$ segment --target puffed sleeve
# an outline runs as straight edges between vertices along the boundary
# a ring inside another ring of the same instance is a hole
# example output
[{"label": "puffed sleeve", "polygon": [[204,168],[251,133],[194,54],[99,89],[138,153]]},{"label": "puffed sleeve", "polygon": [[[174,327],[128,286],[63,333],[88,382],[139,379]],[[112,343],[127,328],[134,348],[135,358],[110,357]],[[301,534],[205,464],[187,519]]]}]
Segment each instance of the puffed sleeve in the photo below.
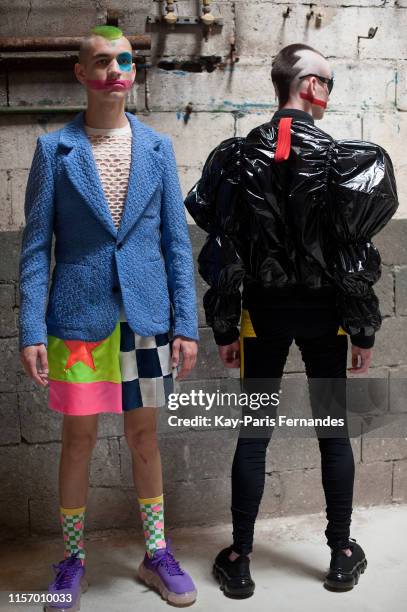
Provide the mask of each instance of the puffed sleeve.
[{"label": "puffed sleeve", "polygon": [[208,236],[198,257],[199,273],[209,286],[203,301],[207,324],[212,327],[217,344],[230,344],[239,338],[238,326],[241,312],[241,298],[240,287],[245,273],[240,251],[240,240],[242,224],[242,218],[239,211],[240,138],[230,138],[219,144],[209,155],[204,166],[201,178],[189,192],[185,201],[186,208],[199,226],[207,232]]},{"label": "puffed sleeve", "polygon": [[372,241],[372,237],[385,227],[397,209],[398,205],[397,191],[393,165],[388,153],[380,146],[370,142],[351,140],[333,141],[330,152],[330,164],[327,214],[329,231],[332,235],[334,247],[331,252],[330,269],[338,289],[338,306],[343,318],[342,327],[351,335],[366,336],[374,336],[374,332],[381,327],[381,317],[378,300],[372,287],[381,276],[381,261],[380,254]]}]

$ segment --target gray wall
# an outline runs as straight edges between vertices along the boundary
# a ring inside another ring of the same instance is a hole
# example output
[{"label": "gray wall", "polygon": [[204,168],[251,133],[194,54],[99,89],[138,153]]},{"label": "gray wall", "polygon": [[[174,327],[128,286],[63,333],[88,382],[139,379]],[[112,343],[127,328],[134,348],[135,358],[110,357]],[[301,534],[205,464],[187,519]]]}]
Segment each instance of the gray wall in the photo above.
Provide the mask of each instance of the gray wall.
[{"label": "gray wall", "polygon": [[[308,4],[238,0],[214,2],[214,12],[224,18],[224,29],[215,31],[206,43],[197,30],[190,29],[168,32],[157,26],[152,27],[153,49],[146,57],[147,70],[141,70],[129,101],[137,106],[138,118],[173,138],[184,192],[194,183],[211,148],[228,135],[247,133],[252,127],[267,120],[276,107],[269,75],[271,57],[285,44],[301,41],[315,46],[330,58],[337,79],[328,112],[320,126],[336,137],[362,137],[384,145],[395,163],[401,206],[395,218],[375,241],[383,258],[383,275],[377,287],[384,318],[382,330],[378,334],[370,376],[390,380],[391,411],[405,413],[405,378],[407,370],[407,250],[405,236],[407,219],[406,166],[403,154],[407,132],[406,37],[394,35],[407,29],[407,2],[353,0],[349,3],[326,0],[314,9],[323,13],[321,26],[317,28],[314,17],[307,21]],[[0,521],[6,535],[59,531],[56,496],[61,416],[47,409],[47,390],[39,389],[24,375],[18,352],[16,321],[18,312],[17,281],[25,186],[37,135],[56,129],[72,118],[72,114],[48,114],[0,115],[0,412],[2,426],[0,430]],[[229,474],[236,437],[236,432],[191,430],[171,434],[160,422],[161,442],[165,482],[167,524],[196,524],[229,520],[230,492]],[[92,461],[87,528],[128,527],[138,523],[136,499],[131,482],[130,459],[123,436],[122,417],[101,415],[98,444]],[[274,439],[269,451],[262,517],[325,510],[321,484],[319,450],[315,439]],[[9,106],[65,106],[85,104],[84,92],[72,76],[72,59],[19,59],[18,54],[9,54],[0,64],[0,109]],[[382,438],[366,436],[352,440],[356,463],[355,504],[375,504],[407,501],[407,441],[385,430]],[[50,1],[3,3],[0,35],[78,35],[94,24],[104,22],[106,2],[74,1],[62,4]],[[193,376],[195,383],[184,383],[184,389],[206,385],[215,390],[225,378],[210,331],[205,326],[201,303],[204,287],[197,274],[201,333],[199,362]],[[146,16],[160,10],[160,2],[108,2],[123,12],[121,24],[126,34],[144,33]],[[225,60],[214,72],[189,72],[182,63],[174,72],[158,68],[159,60],[196,60],[213,54]],[[289,375],[304,372],[299,355],[293,348],[286,367]],[[232,68],[227,59],[231,36],[235,36],[240,61]],[[197,14],[197,1],[178,2],[180,14]],[[192,223],[189,227],[196,255],[204,236]],[[194,109],[187,124],[183,120],[184,108],[191,101]],[[380,26],[373,40],[364,39],[370,26]],[[287,20],[282,17],[288,5],[292,10]]]}]

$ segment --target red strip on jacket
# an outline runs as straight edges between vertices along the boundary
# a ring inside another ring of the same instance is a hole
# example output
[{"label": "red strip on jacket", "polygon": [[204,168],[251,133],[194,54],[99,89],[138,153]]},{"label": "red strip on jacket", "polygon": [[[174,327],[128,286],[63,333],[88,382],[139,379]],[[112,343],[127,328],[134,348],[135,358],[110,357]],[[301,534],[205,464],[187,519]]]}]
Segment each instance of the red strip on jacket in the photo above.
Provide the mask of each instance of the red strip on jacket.
[{"label": "red strip on jacket", "polygon": [[280,119],[278,127],[278,133],[277,146],[274,159],[275,162],[278,162],[287,160],[290,154],[291,144],[291,131],[292,117],[286,117]]}]

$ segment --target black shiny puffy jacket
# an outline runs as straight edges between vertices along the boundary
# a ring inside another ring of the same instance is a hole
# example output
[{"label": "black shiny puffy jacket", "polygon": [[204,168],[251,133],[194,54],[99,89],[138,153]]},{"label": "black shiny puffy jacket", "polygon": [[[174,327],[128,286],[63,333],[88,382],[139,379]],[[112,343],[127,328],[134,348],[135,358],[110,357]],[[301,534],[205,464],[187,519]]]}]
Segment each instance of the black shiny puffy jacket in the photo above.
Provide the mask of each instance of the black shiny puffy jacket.
[{"label": "black shiny puffy jacket", "polygon": [[249,295],[251,288],[260,286],[275,295],[300,288],[309,293],[333,290],[343,329],[352,336],[371,335],[380,328],[381,318],[378,301],[373,288],[381,273],[380,255],[371,238],[383,228],[399,206],[392,162],[386,151],[374,143],[356,140],[336,140],[309,121],[298,119],[305,112],[289,113],[290,119],[280,110],[270,121],[256,128],[246,137],[234,137],[221,142],[210,154],[204,166],[201,178],[187,195],[185,205],[197,224],[207,232],[208,236],[199,256],[199,272],[210,287],[203,298],[207,324],[212,327],[218,344],[227,344],[237,339],[241,308],[241,289]]}]

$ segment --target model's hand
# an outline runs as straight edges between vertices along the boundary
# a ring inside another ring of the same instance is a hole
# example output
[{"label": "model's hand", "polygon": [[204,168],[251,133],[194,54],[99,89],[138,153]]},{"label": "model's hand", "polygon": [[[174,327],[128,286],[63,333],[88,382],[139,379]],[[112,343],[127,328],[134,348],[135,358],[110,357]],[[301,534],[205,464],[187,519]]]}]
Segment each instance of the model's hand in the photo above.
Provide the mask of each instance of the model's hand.
[{"label": "model's hand", "polygon": [[231,344],[222,346],[218,346],[219,354],[222,361],[226,368],[240,368],[240,344],[239,340],[237,340]]},{"label": "model's hand", "polygon": [[198,349],[198,345],[196,341],[180,336],[176,336],[172,344],[172,367],[174,368],[179,365],[180,358],[180,354],[182,354],[182,366],[176,378],[176,381],[186,377],[195,366]]},{"label": "model's hand", "polygon": [[[37,345],[28,346],[23,348],[20,353],[20,357],[26,372],[36,383],[42,386],[48,386],[48,370],[47,349],[44,344],[35,344]],[[40,361],[40,366],[37,370],[37,361]]]},{"label": "model's hand", "polygon": [[352,345],[352,368],[348,369],[349,373],[356,374],[360,374],[367,373],[371,362],[372,354],[372,348],[366,349],[362,348]]}]

